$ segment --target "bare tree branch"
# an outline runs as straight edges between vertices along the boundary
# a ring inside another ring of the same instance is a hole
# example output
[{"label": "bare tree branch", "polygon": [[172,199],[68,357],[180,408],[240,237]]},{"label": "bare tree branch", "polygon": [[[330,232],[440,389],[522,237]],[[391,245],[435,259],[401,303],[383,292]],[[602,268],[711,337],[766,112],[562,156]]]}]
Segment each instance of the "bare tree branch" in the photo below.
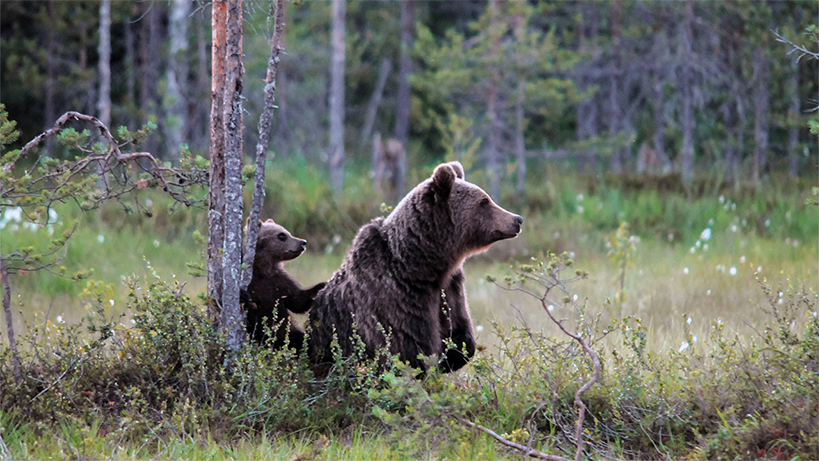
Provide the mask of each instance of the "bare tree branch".
[{"label": "bare tree branch", "polygon": [[271,47],[264,90],[264,106],[259,123],[259,138],[256,148],[256,159],[254,185],[254,191],[249,214],[243,263],[245,267],[242,272],[241,289],[246,290],[252,279],[256,245],[258,239],[260,214],[265,196],[264,186],[265,178],[265,167],[271,122],[275,105],[276,80],[278,64],[280,60],[280,55],[283,50],[282,41],[284,22],[284,0],[276,0],[275,25],[274,32],[270,42]]}]

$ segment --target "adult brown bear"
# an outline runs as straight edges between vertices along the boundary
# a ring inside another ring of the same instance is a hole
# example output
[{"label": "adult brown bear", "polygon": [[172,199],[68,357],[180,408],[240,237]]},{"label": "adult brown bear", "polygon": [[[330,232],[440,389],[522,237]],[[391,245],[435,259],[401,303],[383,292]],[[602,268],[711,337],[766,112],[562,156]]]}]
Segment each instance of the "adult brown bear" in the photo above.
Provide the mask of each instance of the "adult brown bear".
[{"label": "adult brown bear", "polygon": [[246,330],[251,339],[264,344],[268,339],[266,328],[276,333],[271,347],[282,348],[287,341],[289,327],[289,345],[299,350],[302,346],[304,339],[304,330],[290,319],[290,313],[304,313],[309,310],[315,296],[324,286],[324,281],[305,290],[284,268],[283,262],[295,259],[306,249],[306,240],[293,237],[288,230],[269,219],[261,224],[256,249],[252,278],[246,293],[241,296],[247,313],[246,322]]},{"label": "adult brown bear", "polygon": [[482,189],[464,180],[463,167],[457,162],[438,165],[431,177],[420,184],[407,195],[386,218],[376,218],[359,230],[342,265],[314,299],[309,315],[310,337],[307,344],[311,360],[318,365],[332,361],[332,341],[336,334],[343,355],[349,356],[353,349],[352,335],[354,322],[370,356],[386,344],[385,331],[390,333],[390,351],[415,367],[425,370],[425,362],[418,356],[438,356],[438,368],[445,372],[457,370],[466,364],[475,352],[475,342],[464,287],[463,262],[469,256],[485,250],[494,242],[515,237],[520,233],[523,218],[498,207]]}]

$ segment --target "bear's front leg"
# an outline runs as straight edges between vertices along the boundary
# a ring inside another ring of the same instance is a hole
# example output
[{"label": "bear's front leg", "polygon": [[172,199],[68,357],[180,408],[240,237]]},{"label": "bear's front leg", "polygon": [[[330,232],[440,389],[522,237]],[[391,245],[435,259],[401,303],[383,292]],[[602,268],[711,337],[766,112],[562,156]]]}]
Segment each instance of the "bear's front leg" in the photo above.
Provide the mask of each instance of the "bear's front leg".
[{"label": "bear's front leg", "polygon": [[462,268],[454,274],[444,290],[446,297],[442,299],[440,319],[443,339],[449,345],[442,355],[438,365],[440,370],[445,373],[456,371],[466,365],[474,354],[476,345],[464,286],[465,281]]},{"label": "bear's front leg", "polygon": [[285,307],[291,312],[301,314],[308,312],[312,306],[313,301],[319,291],[325,287],[326,282],[321,282],[308,289],[298,289],[294,296],[285,303]]}]

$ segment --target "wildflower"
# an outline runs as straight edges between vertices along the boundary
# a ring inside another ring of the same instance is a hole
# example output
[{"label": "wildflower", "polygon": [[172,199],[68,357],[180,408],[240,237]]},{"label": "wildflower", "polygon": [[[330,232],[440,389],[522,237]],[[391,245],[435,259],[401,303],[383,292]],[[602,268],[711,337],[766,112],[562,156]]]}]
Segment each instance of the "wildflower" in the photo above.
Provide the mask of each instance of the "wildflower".
[{"label": "wildflower", "polygon": [[688,317],[686,321],[687,324],[690,325],[692,324],[693,320],[691,317]]},{"label": "wildflower", "polygon": [[732,224],[730,227],[731,232],[736,233],[738,230],[738,226],[736,224]]},{"label": "wildflower", "polygon": [[115,303],[114,299],[109,299],[109,303],[112,307],[116,304]]},{"label": "wildflower", "polygon": [[699,240],[697,240],[695,244],[695,245],[697,248],[701,247],[701,241]]},{"label": "wildflower", "polygon": [[154,239],[153,244],[154,246],[158,248],[160,245],[160,241],[158,239]]},{"label": "wildflower", "polygon": [[722,195],[720,195],[719,198],[719,203],[722,204],[725,202],[725,197]]},{"label": "wildflower", "polygon": [[48,214],[50,222],[51,220],[56,221],[58,217],[57,213],[56,212],[53,208],[49,208]]},{"label": "wildflower", "polygon": [[729,270],[729,274],[733,276],[735,276],[737,274],[737,270],[735,266],[732,266]]},{"label": "wildflower", "polygon": [[696,335],[695,334],[692,338],[693,342],[696,343],[698,339]]},{"label": "wildflower", "polygon": [[57,323],[64,324],[65,322],[63,315],[58,315],[56,318]]},{"label": "wildflower", "polygon": [[584,194],[581,193],[577,195],[577,201],[583,201],[584,199]]},{"label": "wildflower", "polygon": [[482,325],[477,325],[476,327],[476,331],[478,332],[482,332],[484,328]]},{"label": "wildflower", "polygon": [[744,255],[740,257],[740,263],[743,264],[745,263],[746,259],[746,258]]},{"label": "wildflower", "polygon": [[552,312],[554,310],[555,306],[551,304],[547,306],[547,310],[550,312]]},{"label": "wildflower", "polygon": [[710,226],[709,228],[705,228],[701,233],[700,238],[700,240],[705,241],[706,241],[710,240],[712,233]]},{"label": "wildflower", "polygon": [[583,214],[584,212],[584,207],[582,205],[578,205],[577,207],[577,211],[579,214]]},{"label": "wildflower", "polygon": [[766,219],[765,224],[764,222],[765,227],[770,227],[771,223],[771,220],[770,219]]},{"label": "wildflower", "polygon": [[709,289],[708,288],[707,292],[706,292],[709,297],[711,294],[711,290]]},{"label": "wildflower", "polygon": [[332,241],[334,245],[338,245],[341,241],[341,236],[339,235],[334,235],[334,236]]},{"label": "wildflower", "polygon": [[689,274],[689,268],[687,267],[686,266],[683,270],[684,274]]},{"label": "wildflower", "polygon": [[97,239],[98,243],[103,243],[105,240],[105,236],[102,234],[98,234]]},{"label": "wildflower", "polygon": [[703,251],[706,251],[707,252],[709,248],[709,246],[707,243],[703,245]]},{"label": "wildflower", "polygon": [[683,341],[678,351],[678,352],[682,353],[684,351],[690,346],[688,342],[687,341]]},{"label": "wildflower", "polygon": [[696,252],[696,248],[695,247],[691,247],[689,251],[690,254],[694,254]]}]

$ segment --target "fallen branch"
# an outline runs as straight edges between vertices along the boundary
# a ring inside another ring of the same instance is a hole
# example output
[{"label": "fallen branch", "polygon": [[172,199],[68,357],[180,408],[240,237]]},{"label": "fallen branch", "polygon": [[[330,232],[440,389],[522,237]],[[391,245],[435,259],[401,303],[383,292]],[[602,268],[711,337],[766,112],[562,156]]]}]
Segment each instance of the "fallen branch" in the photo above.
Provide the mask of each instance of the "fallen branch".
[{"label": "fallen branch", "polygon": [[534,458],[543,459],[549,461],[571,461],[566,458],[560,456],[547,454],[534,449],[525,445],[511,441],[501,436],[492,430],[468,420],[462,420],[464,424],[488,434],[501,444],[520,451],[523,455]]}]

